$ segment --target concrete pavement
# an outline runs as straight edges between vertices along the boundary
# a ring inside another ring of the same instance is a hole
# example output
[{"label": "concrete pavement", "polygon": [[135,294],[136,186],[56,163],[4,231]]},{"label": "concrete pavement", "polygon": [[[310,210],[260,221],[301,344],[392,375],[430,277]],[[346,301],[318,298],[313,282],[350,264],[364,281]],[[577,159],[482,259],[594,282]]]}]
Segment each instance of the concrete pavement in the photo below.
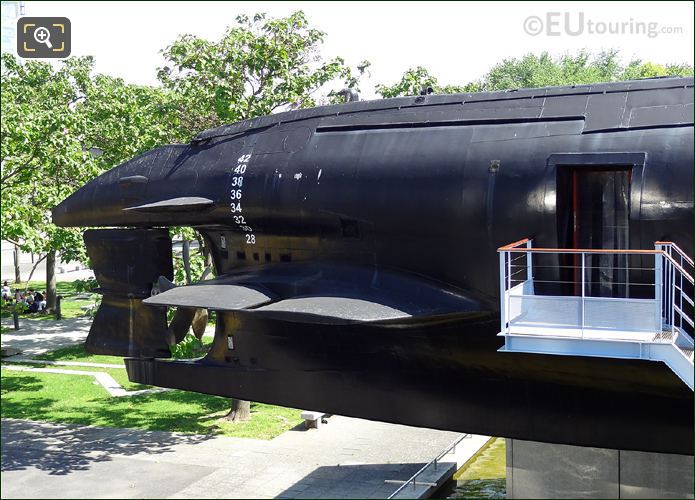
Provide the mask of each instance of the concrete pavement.
[{"label": "concrete pavement", "polygon": [[[35,356],[50,351],[64,347],[85,342],[93,319],[86,317],[75,318],[63,319],[58,321],[50,320],[37,320],[20,318],[20,330],[3,333],[1,337],[1,344],[3,349],[11,348],[21,351],[21,355],[27,357]],[[2,318],[2,325],[9,328],[13,327],[12,318]]]},{"label": "concrete pavement", "polygon": [[[454,440],[457,433],[418,428],[333,416],[320,430],[291,430],[270,441],[124,429],[113,429],[6,419],[2,421],[2,437],[1,498],[358,498],[385,498],[399,486],[383,482],[387,479],[405,480]],[[486,437],[476,437],[468,444],[471,456],[485,441]],[[446,459],[442,459],[441,470],[446,468]]]},{"label": "concrete pavement", "polygon": [[[2,452],[0,494],[2,498],[382,498],[387,497],[399,487],[384,480],[405,481],[454,441],[458,433],[417,428],[337,416],[333,416],[319,430],[293,429],[270,441],[135,430],[103,428],[2,419]],[[58,321],[22,320],[22,330],[2,334],[2,347],[20,349],[24,358],[85,341],[91,324],[89,317]],[[486,442],[487,436],[474,436],[461,442],[456,453],[444,456],[436,469],[429,467],[417,481],[441,483]],[[398,498],[416,498],[432,491],[432,487],[407,488]],[[76,376],[93,374],[79,371]]]}]

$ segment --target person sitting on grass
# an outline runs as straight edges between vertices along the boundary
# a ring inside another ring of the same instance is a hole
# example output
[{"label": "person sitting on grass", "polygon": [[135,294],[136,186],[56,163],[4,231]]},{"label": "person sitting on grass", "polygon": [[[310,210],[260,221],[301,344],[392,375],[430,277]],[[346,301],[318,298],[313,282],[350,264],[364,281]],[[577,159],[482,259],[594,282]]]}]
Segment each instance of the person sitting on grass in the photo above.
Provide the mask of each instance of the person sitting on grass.
[{"label": "person sitting on grass", "polygon": [[30,313],[35,313],[39,312],[43,310],[45,306],[45,302],[44,295],[37,291],[30,289],[29,294],[29,300],[28,304]]},{"label": "person sitting on grass", "polygon": [[25,301],[28,307],[28,312],[31,313],[37,312],[37,308],[38,304],[35,303],[34,296],[34,292],[31,288],[25,295]]},{"label": "person sitting on grass", "polygon": [[12,296],[11,290],[9,286],[7,281],[3,281],[2,292],[2,299],[7,300],[11,300]]}]

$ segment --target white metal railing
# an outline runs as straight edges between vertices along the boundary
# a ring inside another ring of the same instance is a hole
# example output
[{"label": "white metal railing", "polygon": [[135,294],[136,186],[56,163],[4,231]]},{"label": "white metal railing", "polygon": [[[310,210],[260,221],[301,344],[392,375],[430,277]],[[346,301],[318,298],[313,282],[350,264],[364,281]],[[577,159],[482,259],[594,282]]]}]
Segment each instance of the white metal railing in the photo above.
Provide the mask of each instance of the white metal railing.
[{"label": "white metal railing", "polygon": [[532,240],[524,239],[500,248],[500,332],[507,335],[514,333],[545,333],[550,329],[562,336],[585,338],[588,333],[592,339],[625,340],[647,342],[675,342],[679,335],[687,335],[691,346],[693,331],[693,261],[671,242],[655,242],[655,250],[628,250],[532,248]]},{"label": "white metal railing", "polygon": [[678,246],[671,242],[655,242],[656,249],[662,251],[664,256],[664,263],[662,276],[663,288],[663,295],[662,300],[664,327],[670,329],[672,338],[676,339],[676,332],[687,332],[692,339],[694,326],[693,315],[693,273],[695,266],[693,262]]},{"label": "white metal railing", "polygon": [[418,486],[437,487],[442,486],[436,482],[416,481],[417,477],[424,473],[431,465],[436,472],[440,460],[446,455],[450,453],[456,453],[456,446],[465,439],[471,438],[471,434],[464,433],[460,435],[448,446],[443,450],[433,459],[423,466],[417,471],[407,480],[403,481],[399,480],[383,480],[387,484],[400,484],[402,485],[386,498],[389,500],[394,498],[400,493],[410,484],[414,490]]}]

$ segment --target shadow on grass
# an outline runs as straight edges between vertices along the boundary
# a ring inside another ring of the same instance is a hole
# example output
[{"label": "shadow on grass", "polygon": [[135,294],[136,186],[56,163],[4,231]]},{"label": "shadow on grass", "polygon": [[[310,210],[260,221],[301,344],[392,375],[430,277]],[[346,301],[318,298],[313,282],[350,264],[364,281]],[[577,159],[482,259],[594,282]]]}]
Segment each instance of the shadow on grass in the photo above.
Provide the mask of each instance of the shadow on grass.
[{"label": "shadow on grass", "polygon": [[161,393],[110,399],[106,406],[102,400],[92,400],[94,404],[87,407],[84,415],[77,417],[75,423],[99,422],[94,425],[101,425],[111,427],[125,427],[176,432],[210,434],[213,430],[207,423],[209,414],[227,409],[230,405],[228,400],[224,398],[194,393],[175,391],[170,391]]},{"label": "shadow on grass", "polygon": [[[94,387],[94,392],[83,395],[75,394],[75,401],[66,401],[67,396],[60,394],[55,397],[46,396],[54,392],[50,390],[42,391],[45,386],[44,381],[36,377],[14,374],[10,377],[2,376],[2,418],[14,418],[108,427],[126,427],[136,429],[205,434],[210,434],[213,430],[207,422],[207,415],[213,412],[218,412],[229,408],[229,400],[219,397],[175,391],[122,398],[113,398],[107,395],[92,397],[101,389],[95,386],[90,386],[91,382],[81,381],[89,387]],[[12,392],[24,392],[21,398],[12,398]]]},{"label": "shadow on grass", "polygon": [[[6,378],[3,378],[0,393],[3,396],[9,393],[17,391],[24,391],[35,392],[43,388],[45,386],[39,378],[31,375],[26,375],[22,374]],[[4,411],[4,407],[6,400],[0,398],[0,406]]]},{"label": "shadow on grass", "polygon": [[51,351],[79,343],[83,343],[87,336],[92,322],[91,318],[74,318],[58,321],[20,320],[20,330],[14,330],[6,332],[2,335],[2,347],[18,349],[26,355],[35,355],[42,352]]},{"label": "shadow on grass", "polygon": [[22,470],[33,467],[53,475],[65,475],[75,471],[89,470],[94,462],[111,461],[114,455],[129,456],[141,453],[160,454],[174,452],[173,446],[181,444],[194,444],[207,440],[208,436],[194,435],[173,435],[166,433],[137,431],[129,429],[109,429],[3,419],[2,426],[2,461],[0,469],[4,472]]},{"label": "shadow on grass", "polygon": [[[176,434],[109,427],[136,427],[141,429],[192,432],[210,432],[199,421],[199,415],[228,406],[223,398],[207,399],[199,395],[183,393],[167,393],[120,400],[101,398],[90,399],[82,405],[66,410],[62,397],[46,397],[46,382],[37,376],[14,373],[11,377],[2,376],[2,398],[0,409],[3,418],[1,427],[2,445],[2,457],[0,469],[4,472],[22,470],[32,467],[47,471],[52,475],[62,475],[79,470],[88,470],[93,462],[111,461],[113,455],[132,455],[140,453],[157,454],[172,452],[175,444],[193,444],[207,440],[209,436],[197,434]],[[15,419],[43,420],[64,422],[69,425]],[[24,393],[23,399],[12,399],[12,393]],[[98,425],[100,427],[82,427],[68,424]]]},{"label": "shadow on grass", "polygon": [[36,356],[35,359],[55,361],[68,359],[73,360],[77,360],[90,357],[92,355],[86,352],[83,343],[77,345],[61,348]]}]

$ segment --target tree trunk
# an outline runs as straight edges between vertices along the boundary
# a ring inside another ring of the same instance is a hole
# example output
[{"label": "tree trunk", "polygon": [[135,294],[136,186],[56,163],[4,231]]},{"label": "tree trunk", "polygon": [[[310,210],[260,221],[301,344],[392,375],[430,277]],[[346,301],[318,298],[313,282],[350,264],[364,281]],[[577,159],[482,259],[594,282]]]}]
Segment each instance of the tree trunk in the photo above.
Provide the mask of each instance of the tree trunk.
[{"label": "tree trunk", "polygon": [[19,246],[15,244],[14,247],[13,257],[14,261],[15,283],[21,283],[20,260],[20,251]]},{"label": "tree trunk", "polygon": [[46,308],[48,312],[54,311],[56,306],[56,279],[55,275],[56,255],[55,249],[48,252],[46,260]]},{"label": "tree trunk", "polygon": [[46,254],[36,261],[36,262],[32,268],[32,269],[27,279],[27,283],[25,287],[25,291],[27,287],[28,289],[28,285],[32,278],[36,269],[41,261],[45,259],[47,256]]},{"label": "tree trunk", "polygon": [[244,422],[250,420],[250,401],[240,400],[236,399],[232,399],[232,404],[230,412],[224,417],[227,420],[234,422]]},{"label": "tree trunk", "polygon": [[191,324],[194,336],[201,341],[207,326],[208,318],[208,313],[207,309],[197,308],[196,310]]},{"label": "tree trunk", "polygon": [[184,240],[182,246],[182,256],[184,267],[185,272],[186,284],[191,284],[192,280],[191,276],[190,255],[190,240]]}]

